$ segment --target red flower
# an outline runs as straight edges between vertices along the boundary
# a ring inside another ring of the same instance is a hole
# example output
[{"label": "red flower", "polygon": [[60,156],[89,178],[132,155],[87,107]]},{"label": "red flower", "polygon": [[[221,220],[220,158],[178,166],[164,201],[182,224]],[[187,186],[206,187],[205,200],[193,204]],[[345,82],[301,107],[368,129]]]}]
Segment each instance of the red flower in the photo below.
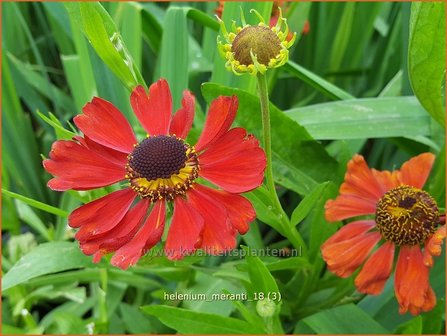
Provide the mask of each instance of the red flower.
[{"label": "red flower", "polygon": [[[403,165],[400,171],[380,171],[369,169],[362,156],[357,155],[349,162],[344,182],[340,188],[340,195],[334,200],[329,200],[325,206],[327,221],[338,221],[354,217],[375,214],[375,219],[356,220],[344,226],[324,243],[321,249],[323,258],[326,262],[330,271],[341,277],[348,277],[363,264],[363,267],[355,279],[355,284],[359,292],[374,295],[381,293],[392,271],[395,251],[399,246],[399,252],[395,273],[395,293],[400,307],[399,312],[404,313],[408,311],[414,315],[430,310],[436,305],[436,297],[429,283],[429,270],[433,263],[432,256],[440,256],[442,240],[445,236],[445,226],[437,227],[440,222],[439,211],[435,201],[427,192],[421,190],[429,175],[435,158],[433,154],[425,153],[411,159]],[[383,243],[373,252],[374,248],[379,242]],[[423,251],[420,245],[424,245]]]},{"label": "red flower", "polygon": [[[196,145],[192,147],[184,141],[193,123],[195,100],[190,91],[184,91],[182,106],[173,117],[171,94],[167,82],[161,79],[149,88],[149,95],[141,85],[132,92],[130,99],[135,114],[148,134],[147,138],[138,142],[127,120],[111,103],[96,97],[83,108],[83,114],[76,116],[74,122],[84,135],[75,137],[74,141],[57,141],[53,144],[49,159],[43,162],[45,169],[55,177],[47,183],[50,188],[57,191],[74,190],[87,190],[107,186],[127,179],[129,187],[109,194],[82,206],[72,212],[69,217],[69,226],[80,229],[75,236],[84,254],[93,255],[93,261],[98,262],[106,253],[115,252],[110,263],[124,269],[137,262],[139,258],[160,241],[164,230],[168,202],[173,202],[173,213],[164,248],[168,259],[180,259],[199,248],[211,254],[216,254],[235,248],[237,231],[241,234],[247,233],[249,223],[256,217],[255,212],[250,202],[238,194],[254,189],[262,183],[266,164],[266,157],[257,139],[242,128],[230,129],[238,107],[237,97],[219,97],[211,103],[203,131]],[[200,176],[222,189],[216,189],[196,183]]]}]

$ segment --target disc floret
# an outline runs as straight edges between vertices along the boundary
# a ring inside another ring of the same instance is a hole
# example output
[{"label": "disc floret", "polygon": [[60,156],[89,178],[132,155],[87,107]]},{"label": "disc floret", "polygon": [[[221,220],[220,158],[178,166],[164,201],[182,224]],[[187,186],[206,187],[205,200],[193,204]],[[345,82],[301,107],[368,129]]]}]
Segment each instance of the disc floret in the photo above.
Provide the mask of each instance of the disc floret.
[{"label": "disc floret", "polygon": [[137,192],[141,198],[148,198],[152,202],[162,199],[172,200],[179,195],[184,195],[189,188],[193,185],[194,181],[198,176],[199,168],[197,154],[194,148],[183,141],[183,140],[172,135],[160,135],[158,136],[149,136],[138,144],[136,144],[134,149],[128,156],[128,161],[126,165],[126,178],[128,179],[130,188]]},{"label": "disc floret", "polygon": [[383,238],[398,245],[416,245],[423,244],[427,238],[435,232],[439,221],[439,211],[435,200],[426,192],[417,188],[404,185],[388,190],[378,202],[376,210],[376,225]]}]

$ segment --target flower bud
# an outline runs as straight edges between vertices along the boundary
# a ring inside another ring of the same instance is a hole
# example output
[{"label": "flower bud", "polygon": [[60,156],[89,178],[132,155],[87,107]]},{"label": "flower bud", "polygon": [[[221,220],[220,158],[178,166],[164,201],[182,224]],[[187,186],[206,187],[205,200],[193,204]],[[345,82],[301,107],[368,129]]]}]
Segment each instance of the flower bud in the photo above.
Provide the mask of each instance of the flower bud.
[{"label": "flower bud", "polygon": [[[282,16],[281,10],[279,7],[279,17],[275,26],[271,27],[265,24],[261,15],[256,10],[251,10],[251,13],[255,13],[260,20],[259,24],[254,26],[246,24],[243,14],[241,14],[242,27],[238,27],[233,23],[232,32],[228,33],[223,21],[219,19],[222,33],[225,43],[221,41],[221,36],[218,36],[218,48],[221,55],[226,61],[225,65],[227,69],[233,71],[237,76],[247,72],[252,75],[256,75],[259,72],[263,74],[270,68],[274,68],[282,66],[288,59],[288,50],[294,42],[296,34],[294,34],[291,40],[287,40],[288,32],[288,27],[286,21]],[[283,23],[285,28],[282,32]]]}]

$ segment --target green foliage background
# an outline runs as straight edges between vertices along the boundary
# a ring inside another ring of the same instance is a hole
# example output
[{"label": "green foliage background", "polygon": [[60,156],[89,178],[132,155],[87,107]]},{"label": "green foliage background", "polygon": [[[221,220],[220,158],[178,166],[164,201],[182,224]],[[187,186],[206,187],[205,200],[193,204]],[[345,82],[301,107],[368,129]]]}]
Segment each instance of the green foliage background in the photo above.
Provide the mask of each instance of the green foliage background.
[{"label": "green foliage background", "polygon": [[[41,162],[55,139],[69,139],[77,132],[70,121],[94,95],[112,101],[124,113],[140,135],[144,133],[132,113],[129,102],[130,91],[137,84],[149,85],[161,77],[168,79],[173,95],[175,109],[180,104],[181,92],[187,88],[193,91],[199,102],[189,142],[194,142],[202,128],[207,104],[218,95],[238,94],[240,104],[236,122],[261,138],[261,122],[255,80],[249,76],[237,77],[225,70],[216,49],[217,21],[213,15],[218,3],[138,3],[134,2],[106,3],[2,3],[2,272],[2,334],[131,333],[313,333],[363,333],[432,334],[445,333],[445,253],[431,271],[431,282],[439,299],[435,310],[417,317],[399,315],[391,279],[380,296],[364,296],[355,291],[352,278],[340,279],[326,271],[319,251],[321,244],[341,225],[326,223],[323,211],[326,200],[335,197],[344,175],[347,161],[356,153],[364,154],[370,166],[380,169],[393,169],[412,156],[430,150],[438,157],[426,188],[443,208],[445,203],[445,3],[289,3],[286,13],[291,30],[298,32],[298,39],[291,52],[290,61],[280,69],[268,72],[272,119],[274,172],[282,203],[289,218],[285,219],[271,204],[263,187],[246,195],[255,205],[258,217],[239,243],[254,250],[287,248],[291,244],[281,233],[281,220],[298,228],[307,245],[302,256],[286,258],[254,256],[243,257],[189,257],[175,263],[163,258],[143,257],[138,265],[125,272],[112,267],[106,259],[97,265],[81,253],[67,224],[66,215],[80,205],[111,191],[114,187],[88,192],[53,193],[45,186],[50,176],[44,172]],[[255,8],[268,20],[273,4],[269,2],[229,3],[224,6],[223,19],[229,27],[232,20],[238,21],[242,8],[249,23],[257,23],[248,10]],[[165,293],[194,294],[246,293],[251,300],[220,301],[166,300]],[[253,299],[259,293],[281,293],[281,301],[275,303],[275,315],[261,318]],[[310,22],[310,32],[304,36],[301,32],[306,20]]]}]

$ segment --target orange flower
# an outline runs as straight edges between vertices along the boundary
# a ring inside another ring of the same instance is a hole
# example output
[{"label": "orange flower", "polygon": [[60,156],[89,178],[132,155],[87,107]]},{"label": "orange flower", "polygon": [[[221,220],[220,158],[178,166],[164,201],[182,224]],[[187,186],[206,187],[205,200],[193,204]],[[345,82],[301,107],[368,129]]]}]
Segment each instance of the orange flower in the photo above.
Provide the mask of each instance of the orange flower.
[{"label": "orange flower", "polygon": [[[327,221],[338,221],[359,216],[375,215],[375,219],[356,220],[344,226],[324,243],[321,248],[323,258],[327,264],[330,271],[341,277],[348,277],[363,264],[362,268],[355,279],[355,284],[359,292],[374,295],[381,293],[392,271],[395,249],[400,248],[395,271],[395,293],[400,307],[399,312],[403,314],[408,311],[414,315],[431,310],[436,305],[436,297],[429,283],[429,271],[433,264],[433,256],[440,256],[442,242],[446,235],[445,226],[438,227],[442,220],[436,202],[428,193],[422,190],[431,170],[435,157],[432,153],[424,153],[403,164],[400,170],[392,172],[370,169],[361,155],[355,155],[348,165],[344,183],[340,186],[340,195],[334,200],[329,200],[324,207]],[[374,248],[380,243],[381,245],[373,252]]]}]

